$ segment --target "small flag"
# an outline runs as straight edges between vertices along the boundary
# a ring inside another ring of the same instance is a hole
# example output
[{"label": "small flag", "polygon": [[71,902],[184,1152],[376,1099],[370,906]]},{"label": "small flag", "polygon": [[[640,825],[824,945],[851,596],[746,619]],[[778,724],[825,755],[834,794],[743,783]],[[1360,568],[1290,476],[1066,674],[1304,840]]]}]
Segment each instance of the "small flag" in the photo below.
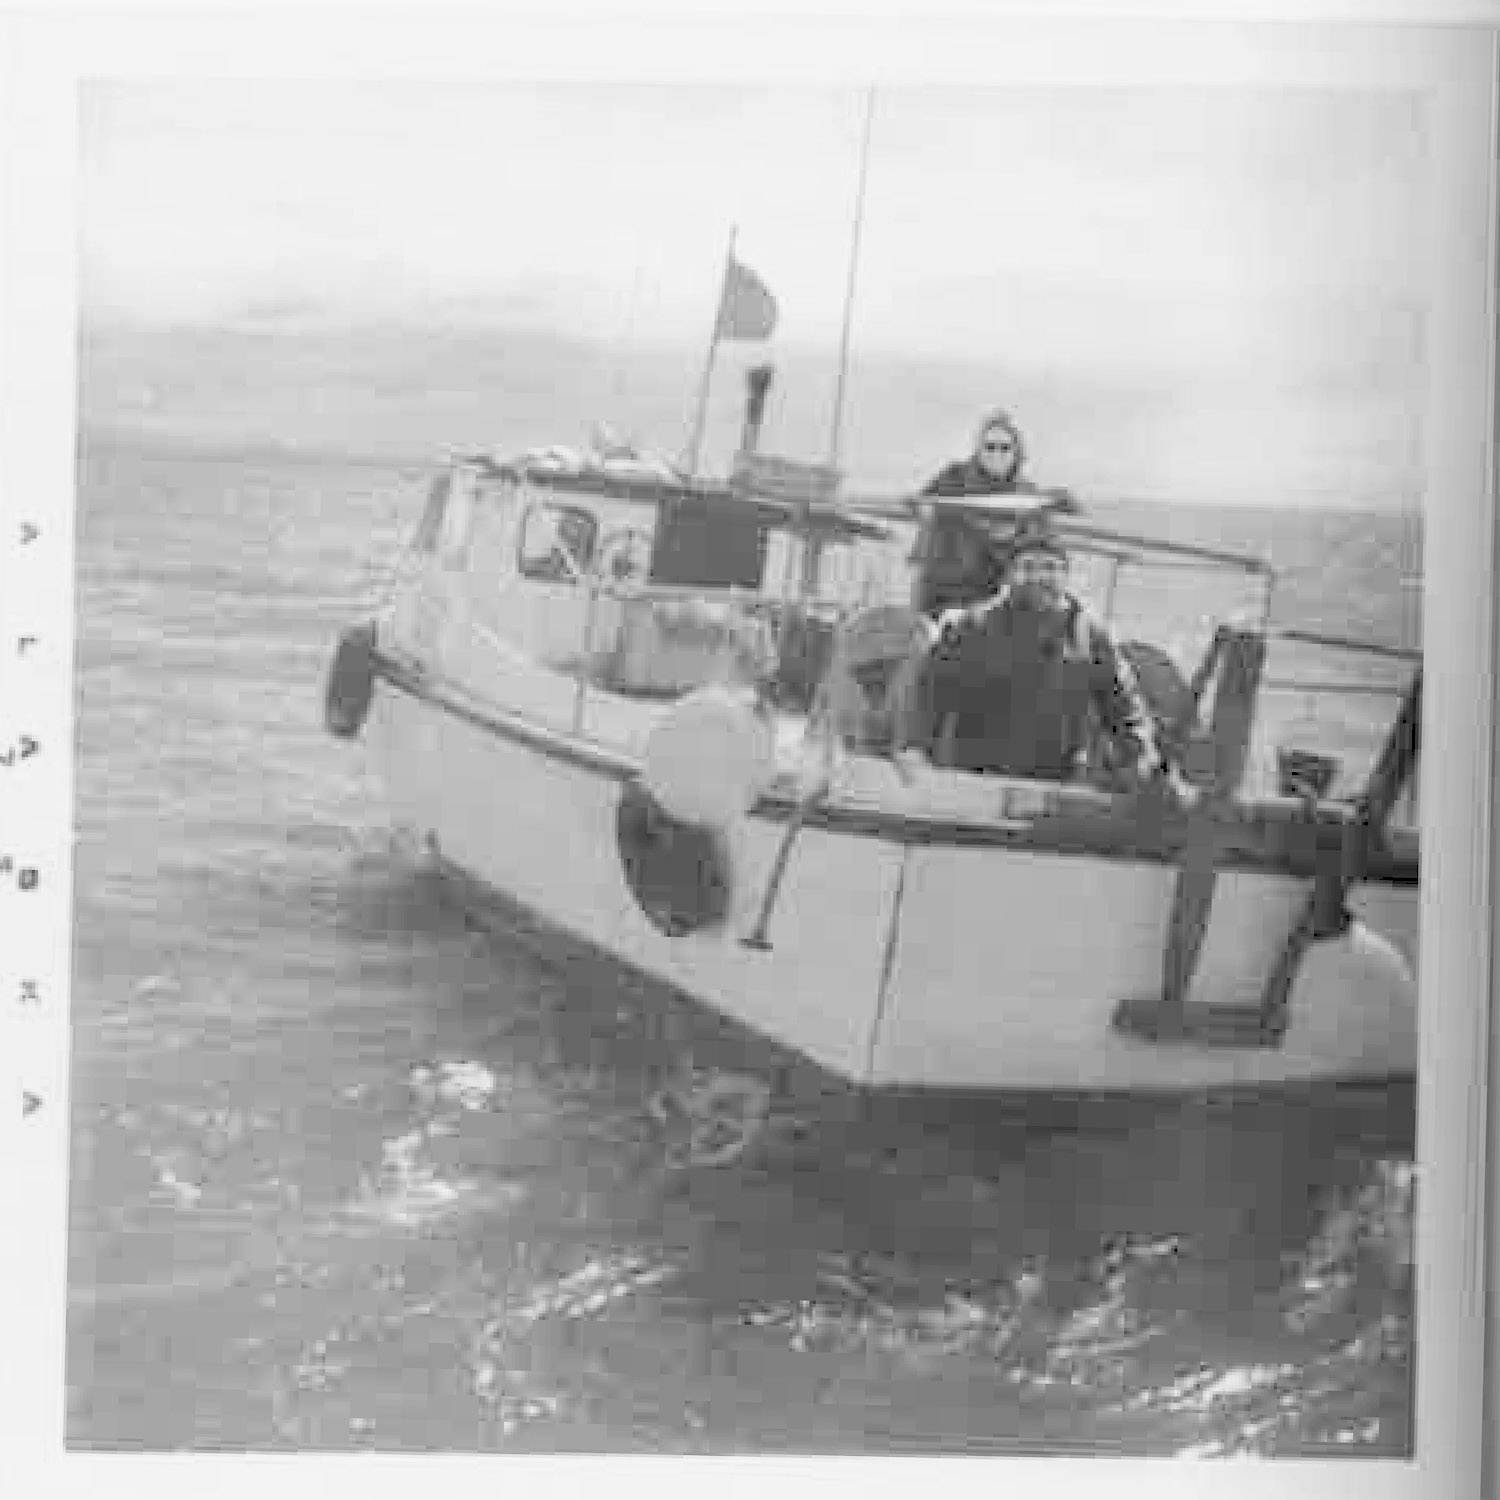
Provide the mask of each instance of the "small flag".
[{"label": "small flag", "polygon": [[731,340],[758,340],[768,338],[774,329],[777,315],[775,299],[755,272],[731,256],[726,269],[715,329],[715,338]]}]

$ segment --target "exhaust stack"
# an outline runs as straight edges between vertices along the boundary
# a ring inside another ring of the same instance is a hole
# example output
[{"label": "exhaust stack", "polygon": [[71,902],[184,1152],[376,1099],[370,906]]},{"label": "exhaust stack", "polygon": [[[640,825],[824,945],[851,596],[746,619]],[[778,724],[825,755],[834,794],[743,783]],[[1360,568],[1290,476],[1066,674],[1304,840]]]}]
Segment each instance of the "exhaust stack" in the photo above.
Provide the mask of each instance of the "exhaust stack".
[{"label": "exhaust stack", "polygon": [[774,374],[774,367],[770,365],[762,365],[751,368],[747,373],[747,398],[739,452],[743,455],[750,455],[757,451],[764,419],[766,402]]}]

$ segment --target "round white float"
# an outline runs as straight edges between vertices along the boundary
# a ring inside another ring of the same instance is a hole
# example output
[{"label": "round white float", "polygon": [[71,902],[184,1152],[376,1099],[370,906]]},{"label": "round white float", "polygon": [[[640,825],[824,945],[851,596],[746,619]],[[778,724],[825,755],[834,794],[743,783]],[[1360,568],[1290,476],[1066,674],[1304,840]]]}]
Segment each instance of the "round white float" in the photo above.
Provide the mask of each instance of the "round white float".
[{"label": "round white float", "polygon": [[1299,966],[1289,999],[1291,1022],[1286,1041],[1288,1051],[1335,1058],[1347,1066],[1397,1072],[1415,1067],[1417,1059],[1417,992],[1412,970],[1398,947],[1357,919],[1340,935],[1313,943]]},{"label": "round white float", "polygon": [[673,706],[650,734],[645,749],[641,783],[664,811],[682,822],[699,827],[726,829],[746,814],[770,782],[775,770],[772,726],[754,707],[748,696],[722,687],[708,687],[691,692]]}]

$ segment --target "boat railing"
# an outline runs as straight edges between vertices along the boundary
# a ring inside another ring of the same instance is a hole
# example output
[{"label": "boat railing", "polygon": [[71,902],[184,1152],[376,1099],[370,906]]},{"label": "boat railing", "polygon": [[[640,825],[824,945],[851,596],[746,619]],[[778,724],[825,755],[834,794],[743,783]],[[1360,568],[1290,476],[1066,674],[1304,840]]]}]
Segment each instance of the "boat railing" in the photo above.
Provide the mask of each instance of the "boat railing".
[{"label": "boat railing", "polygon": [[1060,518],[1055,524],[1058,531],[1073,546],[1107,555],[1118,553],[1122,559],[1158,566],[1157,558],[1170,558],[1220,568],[1227,568],[1273,581],[1276,575],[1273,566],[1263,559],[1251,555],[1195,544],[1125,532]]},{"label": "boat railing", "polygon": [[[1344,765],[1353,756],[1373,758],[1382,734],[1407,693],[1413,673],[1421,667],[1422,651],[1415,647],[1297,627],[1280,627],[1267,631],[1268,644],[1310,649],[1317,659],[1278,668],[1274,660],[1261,682],[1263,735],[1275,757],[1278,779],[1317,773],[1321,761],[1326,781],[1341,780],[1346,787],[1354,779]],[[1415,827],[1419,818],[1417,775],[1411,774],[1392,811],[1394,822]],[[1328,666],[1328,656],[1345,661],[1343,670]]]},{"label": "boat railing", "polygon": [[1280,627],[1267,633],[1271,639],[1309,645],[1404,662],[1414,665],[1421,664],[1423,653],[1419,648],[1407,647],[1299,628]]},{"label": "boat railing", "polygon": [[[1324,759],[1347,772],[1325,783],[1324,794],[1337,802],[1357,772],[1357,763],[1372,754],[1390,714],[1372,709],[1381,700],[1399,704],[1409,672],[1391,673],[1390,667],[1416,667],[1422,659],[1419,649],[1298,627],[1269,628],[1257,621],[1269,642],[1383,664],[1388,669],[1372,679],[1357,672],[1278,670],[1273,657],[1259,687],[1264,697],[1258,730],[1257,773],[1242,790],[1251,797],[1283,794],[1287,785],[1283,756],[1303,766]],[[611,649],[598,635],[598,619],[611,603],[629,610],[678,605],[702,605],[704,625],[727,631],[737,619],[767,624],[775,631],[774,644],[784,661],[788,645],[787,622],[795,617],[815,622],[819,632],[830,631],[857,606],[835,597],[786,597],[760,589],[622,580],[591,575],[578,580],[586,596],[585,657],[596,662]],[[594,670],[580,674],[574,724],[581,729],[589,687],[608,686]],[[1413,776],[1395,811],[1396,822],[1416,824],[1417,786]],[[1219,564],[1228,554],[1183,546],[1188,565]],[[703,681],[710,679],[721,644],[704,639]],[[1371,705],[1328,715],[1326,724],[1321,717],[1328,702]],[[816,674],[815,649],[795,670]],[[1242,570],[1271,580],[1270,568]],[[684,692],[690,684],[687,676],[671,690]]]},{"label": "boat railing", "polygon": [[1262,681],[1262,689],[1294,693],[1361,696],[1399,698],[1403,689],[1398,685],[1362,682],[1354,680],[1341,680],[1307,679],[1269,675]]},{"label": "boat railing", "polygon": [[1121,598],[1129,578],[1165,579],[1167,575],[1212,576],[1235,575],[1241,582],[1230,616],[1259,631],[1269,629],[1278,575],[1272,565],[1257,557],[1190,543],[1156,539],[1074,522],[1057,524],[1075,558],[1091,559],[1103,565],[1102,573],[1088,574],[1092,586],[1085,589],[1089,602],[1112,631],[1122,626]]}]

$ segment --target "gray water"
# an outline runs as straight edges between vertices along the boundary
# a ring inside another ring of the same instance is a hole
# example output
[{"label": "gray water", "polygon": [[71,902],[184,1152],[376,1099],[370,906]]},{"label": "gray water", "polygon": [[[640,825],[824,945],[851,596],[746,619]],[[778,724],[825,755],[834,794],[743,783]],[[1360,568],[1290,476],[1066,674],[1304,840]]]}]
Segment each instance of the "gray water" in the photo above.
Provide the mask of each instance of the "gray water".
[{"label": "gray water", "polygon": [[[80,470],[77,820],[68,1438],[89,1448],[1259,1452],[1408,1454],[1413,1373],[1411,1101],[1345,1091],[1253,1106],[873,1107],[795,1076],[715,1165],[691,1132],[706,1088],[731,1076],[749,1101],[779,1059],[514,920],[482,930],[392,848],[382,797],[363,752],[322,733],[321,682],[336,631],[368,613],[419,503],[421,475],[399,467],[88,442]],[[1352,599],[1350,626],[1408,635],[1397,577],[1416,568],[1413,529],[1399,519],[1234,513],[1215,521],[1226,544],[1273,542],[1289,572],[1285,609],[1328,629]]]}]

